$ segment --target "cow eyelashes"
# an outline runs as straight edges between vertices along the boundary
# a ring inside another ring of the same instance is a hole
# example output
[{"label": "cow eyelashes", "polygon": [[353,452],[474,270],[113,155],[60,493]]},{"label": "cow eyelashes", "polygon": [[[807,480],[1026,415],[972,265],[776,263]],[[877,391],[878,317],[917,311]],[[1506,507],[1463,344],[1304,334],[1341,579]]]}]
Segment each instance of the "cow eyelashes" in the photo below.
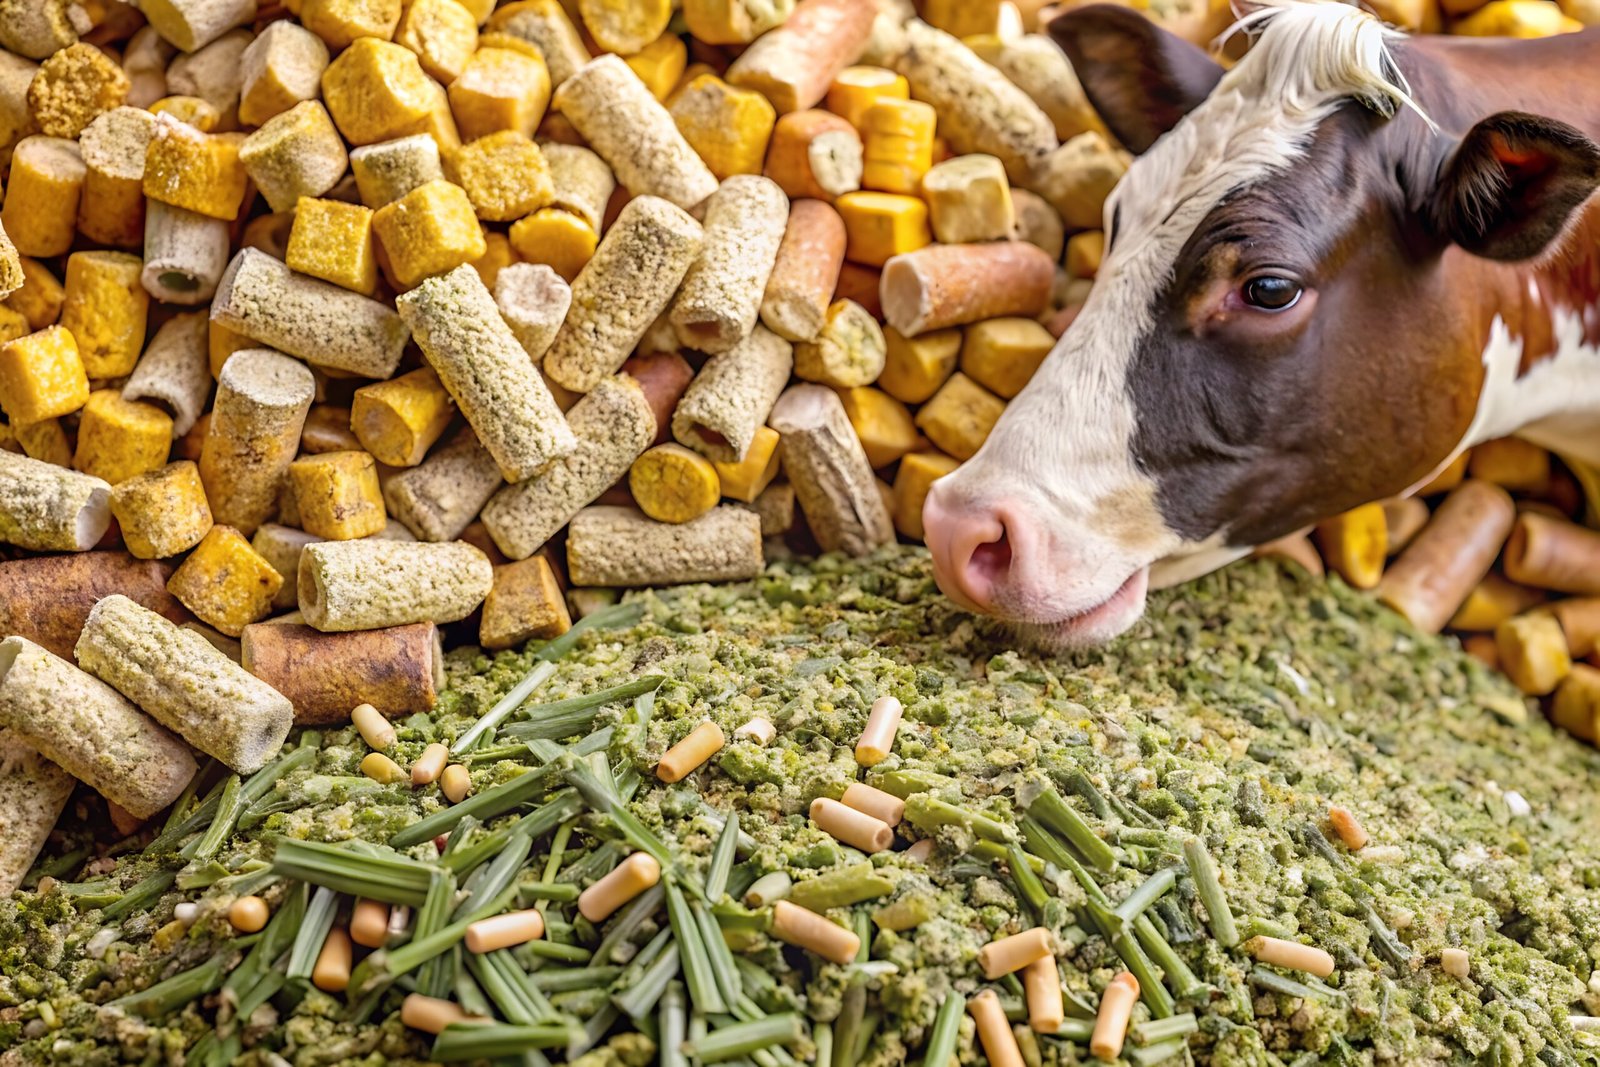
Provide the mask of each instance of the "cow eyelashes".
[{"label": "cow eyelashes", "polygon": [[1298,302],[1303,292],[1302,286],[1292,279],[1277,275],[1259,275],[1248,280],[1241,289],[1244,304],[1264,311],[1277,312],[1288,310]]}]

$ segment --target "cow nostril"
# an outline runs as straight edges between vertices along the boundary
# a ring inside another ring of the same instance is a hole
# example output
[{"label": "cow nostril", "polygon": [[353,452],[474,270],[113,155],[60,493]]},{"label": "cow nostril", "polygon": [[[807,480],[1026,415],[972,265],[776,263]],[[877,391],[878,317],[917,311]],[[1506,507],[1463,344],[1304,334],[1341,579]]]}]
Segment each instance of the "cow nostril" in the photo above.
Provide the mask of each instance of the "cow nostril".
[{"label": "cow nostril", "polygon": [[1012,549],[1010,540],[1006,535],[1003,528],[998,540],[976,545],[968,563],[969,571],[987,586],[992,586],[1004,578],[1010,568],[1012,557]]}]

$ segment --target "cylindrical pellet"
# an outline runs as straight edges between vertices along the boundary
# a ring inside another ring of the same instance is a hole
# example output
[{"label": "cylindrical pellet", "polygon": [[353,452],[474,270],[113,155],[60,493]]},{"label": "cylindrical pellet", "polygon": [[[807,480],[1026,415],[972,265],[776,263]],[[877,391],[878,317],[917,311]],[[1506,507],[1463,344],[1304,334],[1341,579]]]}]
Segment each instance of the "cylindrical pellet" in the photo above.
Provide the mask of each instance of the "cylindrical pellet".
[{"label": "cylindrical pellet", "polygon": [[1544,612],[1533,612],[1506,620],[1495,628],[1495,637],[1499,667],[1521,691],[1530,695],[1542,696],[1552,692],[1571,670],[1572,660],[1561,626],[1554,616]]},{"label": "cylindrical pellet", "polygon": [[540,938],[544,932],[544,917],[538,910],[528,909],[510,912],[477,921],[468,925],[464,939],[467,950],[474,953],[485,953],[518,945]]},{"label": "cylindrical pellet", "polygon": [[1502,622],[1536,606],[1546,599],[1545,591],[1519,585],[1496,573],[1490,573],[1473,590],[1449,621],[1448,629],[1459,631],[1492,631]]},{"label": "cylindrical pellet", "polygon": [[698,517],[717,505],[723,494],[717,468],[704,457],[678,444],[668,443],[651,448],[635,460],[628,473],[628,486],[635,503],[648,516],[661,522],[680,523]]},{"label": "cylindrical pellet", "polygon": [[392,723],[373,705],[369,703],[355,705],[350,714],[351,721],[355,725],[365,741],[372,749],[381,751],[386,750],[396,742],[396,731]]},{"label": "cylindrical pellet", "polygon": [[937,114],[931,106],[920,101],[890,99],[881,101],[867,110],[858,126],[863,136],[864,147],[863,188],[908,195],[921,195],[924,177],[932,167]]},{"label": "cylindrical pellet", "polygon": [[80,134],[79,147],[86,168],[85,189],[78,205],[78,231],[91,240],[121,248],[138,248],[143,242],[145,227],[145,199],[142,186],[146,150],[155,130],[155,116],[141,106],[122,106],[97,116]]},{"label": "cylindrical pellet", "polygon": [[103,537],[110,523],[110,485],[101,479],[0,449],[0,541],[35,551],[80,552],[90,549]]},{"label": "cylindrical pellet", "polygon": [[272,605],[275,610],[283,611],[296,608],[298,603],[298,587],[293,579],[298,573],[300,556],[305,546],[323,539],[299,529],[274,523],[264,523],[255,532],[251,540],[252,549],[264,559],[281,575],[285,577],[285,582],[273,599]]},{"label": "cylindrical pellet", "polygon": [[662,198],[685,210],[694,207],[717,190],[717,179],[680,133],[670,114],[620,56],[604,55],[585,64],[556,90],[553,103],[598,154],[609,164],[621,183],[634,197],[651,196]]},{"label": "cylindrical pellet", "polygon": [[65,296],[60,323],[73,334],[88,378],[98,380],[124,378],[133,371],[144,345],[150,296],[140,285],[142,261],[136,256],[120,252],[78,252],[68,257],[65,278]]},{"label": "cylindrical pellet", "polygon": [[701,249],[703,230],[693,218],[666,201],[652,196],[641,196],[628,202],[572,285],[572,309],[545,356],[544,371],[560,385],[577,392],[586,392],[620,367],[670,300]]},{"label": "cylindrical pellet", "polygon": [[990,989],[984,989],[967,1001],[967,1009],[975,1021],[978,1038],[990,1067],[1024,1067],[1024,1061],[1015,1036],[997,995]]},{"label": "cylindrical pellet", "polygon": [[111,506],[128,552],[140,559],[170,558],[195,547],[210,531],[214,523],[197,466],[192,461],[180,461],[121,481],[112,491]]},{"label": "cylindrical pellet", "polygon": [[1586,664],[1575,664],[1567,676],[1556,689],[1550,704],[1550,718],[1552,724],[1593,745],[1600,734],[1600,669]]},{"label": "cylindrical pellet", "polygon": [[813,106],[822,101],[836,75],[859,58],[869,37],[877,10],[875,5],[854,0],[803,0],[781,26],[761,36],[728,68],[727,79],[731,84],[763,93],[781,115]]},{"label": "cylindrical pellet", "polygon": [[444,685],[443,653],[436,626],[427,621],[386,628],[345,633],[324,633],[309,626],[268,621],[246,626],[241,635],[241,666],[287,697],[294,705],[297,725],[333,725],[350,721],[353,707],[364,703],[391,717],[431,711]]},{"label": "cylindrical pellet", "polygon": [[1548,608],[1561,624],[1570,653],[1575,657],[1589,656],[1600,644],[1600,596],[1559,600]]},{"label": "cylindrical pellet", "polygon": [[671,784],[681,780],[698,768],[725,745],[725,738],[719,726],[715,722],[707,721],[699,725],[684,738],[667,750],[657,766],[657,776],[661,781]]},{"label": "cylindrical pellet", "polygon": [[657,428],[651,444],[659,444],[670,439],[672,416],[695,374],[694,370],[678,352],[652,352],[647,354],[633,356],[623,364],[621,373],[633,378],[644,392],[655,418]]},{"label": "cylindrical pellet", "polygon": [[31,641],[15,636],[0,641],[0,725],[138,818],[147,818],[174,802],[198,769],[188,747],[110,686]]},{"label": "cylindrical pellet", "polygon": [[411,768],[411,781],[414,786],[432,784],[443,771],[449,756],[449,748],[441,743],[435,742],[429,744]]},{"label": "cylindrical pellet", "polygon": [[296,455],[305,418],[315,394],[315,380],[305,365],[269,349],[250,349],[234,353],[222,370],[199,464],[215,522],[233,526],[248,535],[273,514],[290,464]]},{"label": "cylindrical pellet", "polygon": [[1322,949],[1292,941],[1268,936],[1256,936],[1246,941],[1241,947],[1245,952],[1261,962],[1290,969],[1303,971],[1319,978],[1328,978],[1335,970],[1335,962],[1332,956]]},{"label": "cylindrical pellet", "polygon": [[753,175],[735,175],[725,180],[706,203],[703,241],[699,256],[683,281],[669,316],[682,345],[711,355],[728,351],[749,334],[759,316],[762,298],[786,228],[788,200],[773,180]]},{"label": "cylindrical pellet", "polygon": [[323,367],[377,380],[393,376],[409,335],[407,324],[385,304],[340,287],[296,272],[266,253],[248,247],[236,254],[217,290],[210,312],[213,320],[234,331]]},{"label": "cylindrical pellet", "polygon": [[1139,983],[1131,973],[1125,971],[1118,974],[1103,992],[1090,1042],[1091,1053],[1102,1060],[1114,1060],[1119,1057],[1125,1043],[1131,1012],[1139,996]]},{"label": "cylindrical pellet", "polygon": [[774,180],[791,199],[811,198],[827,201],[860,188],[863,171],[863,145],[858,131],[843,118],[826,111],[806,110],[783,116],[775,124],[762,173]]},{"label": "cylindrical pellet", "polygon": [[163,409],[172,417],[174,440],[188,433],[203,412],[212,386],[208,360],[209,321],[205,311],[174,315],[158,329],[122,390],[123,399],[130,401],[145,401]]},{"label": "cylindrical pellet", "polygon": [[358,766],[363,775],[382,784],[396,784],[407,780],[407,773],[395,761],[384,754],[372,751],[364,757]]},{"label": "cylindrical pellet", "polygon": [[123,596],[113,595],[99,601],[89,615],[75,648],[78,664],[107,682],[193,746],[245,775],[259,769],[278,752],[293,722],[293,708],[289,700],[245,671],[200,635],[181,628]]},{"label": "cylindrical pellet", "polygon": [[1409,547],[1391,563],[1377,589],[1377,598],[1426,632],[1438,633],[1488,571],[1512,529],[1516,511],[1510,496],[1497,485],[1470,479],[1451,492]]},{"label": "cylindrical pellet", "polygon": [[616,187],[616,181],[610,166],[597,154],[588,148],[544,141],[541,146],[554,190],[550,205],[580,217],[596,232],[600,231],[606,215],[606,209]]},{"label": "cylindrical pellet", "polygon": [[10,896],[30,869],[54,828],[75,786],[72,776],[30,746],[12,731],[0,728],[0,773],[7,786],[0,794],[0,895]]},{"label": "cylindrical pellet", "polygon": [[481,444],[470,426],[463,428],[446,444],[438,448],[422,464],[391,476],[383,487],[387,513],[407,527],[420,541],[435,542],[454,540],[473,520],[504,481],[497,461]]},{"label": "cylindrical pellet", "polygon": [[167,40],[186,53],[193,53],[235,27],[249,24],[257,16],[257,0],[142,0],[140,7],[151,25]]},{"label": "cylindrical pellet", "polygon": [[565,318],[571,303],[571,291],[567,282],[546,264],[516,263],[501,269],[495,280],[494,295],[497,307],[528,356],[536,363],[541,361]]},{"label": "cylindrical pellet", "polygon": [[870,854],[888,849],[892,843],[893,832],[890,826],[882,820],[826,797],[818,797],[812,801],[809,810],[810,819],[820,829],[846,844]]},{"label": "cylindrical pellet", "polygon": [[532,555],[580,511],[627,474],[630,466],[656,436],[655,419],[643,391],[631,377],[615,375],[602,381],[569,411],[566,419],[577,442],[576,448],[523,481],[501,488],[482,509],[482,520],[498,548],[510,559],[520,560]]},{"label": "cylindrical pellet", "polygon": [[576,447],[576,440],[544,382],[498,310],[479,274],[467,263],[445,274],[428,279],[398,299],[399,313],[414,334],[420,348],[484,446],[495,457],[507,481],[521,481]]},{"label": "cylindrical pellet", "polygon": [[1427,523],[1430,512],[1425,502],[1415,497],[1389,499],[1382,503],[1387,531],[1387,551],[1392,556],[1396,555],[1406,547]]},{"label": "cylindrical pellet", "polygon": [[307,545],[302,555],[298,577],[300,608],[307,623],[324,632],[367,630],[429,621],[444,623],[462,619],[480,604],[492,587],[492,566],[481,551],[463,542],[435,544],[368,539]]},{"label": "cylindrical pellet", "polygon": [[805,384],[789,388],[773,408],[768,421],[781,438],[784,468],[817,541],[826,551],[842,551],[858,557],[895,540],[894,528],[869,461],[836,392],[821,386]]},{"label": "cylindrical pellet", "polygon": [[391,913],[390,906],[380,901],[368,899],[358,899],[353,906],[350,925],[350,937],[356,944],[369,948],[382,948],[388,935]]},{"label": "cylindrical pellet", "polygon": [[12,156],[0,222],[18,251],[25,255],[43,257],[62,255],[70,249],[76,230],[77,213],[86,176],[86,170],[77,141],[33,134],[18,142]]},{"label": "cylindrical pellet", "polygon": [[1049,931],[1042,927],[1037,927],[988,943],[979,951],[979,962],[984,972],[985,978],[992,981],[1051,955],[1051,944]]},{"label": "cylindrical pellet", "polygon": [[1045,252],[1026,242],[1008,241],[983,244],[934,245],[892,257],[884,266],[881,287],[884,316],[889,325],[908,338],[927,331],[1005,316],[1036,317],[1047,308],[1056,266]]},{"label": "cylindrical pellet", "polygon": [[854,961],[860,949],[860,939],[856,934],[836,924],[819,914],[785,900],[779,900],[773,904],[771,934],[786,943],[805,949],[841,966]]},{"label": "cylindrical pellet", "polygon": [[1600,594],[1600,533],[1570,522],[1525,510],[1520,514],[1505,546],[1505,570],[1509,578],[1527,585],[1569,593],[1589,595]]},{"label": "cylindrical pellet", "polygon": [[903,706],[897,698],[886,695],[878,698],[872,704],[866,725],[855,747],[855,758],[859,765],[869,767],[881,762],[892,753],[894,741],[903,715]]},{"label": "cylindrical pellet", "polygon": [[821,200],[805,199],[792,203],[787,224],[761,304],[760,314],[763,323],[773,332],[790,341],[811,341],[821,332],[840,275],[847,240],[844,223],[834,208]]},{"label": "cylindrical pellet", "polygon": [[845,298],[834,301],[826,311],[822,328],[815,340],[797,343],[794,352],[796,376],[808,381],[840,389],[855,389],[869,385],[881,375],[887,363],[887,341],[873,312],[852,300]]},{"label": "cylindrical pellet", "polygon": [[660,882],[661,872],[659,863],[647,853],[635,852],[606,875],[585,889],[579,897],[578,906],[580,913],[592,923],[601,924],[621,907]]},{"label": "cylindrical pellet", "polygon": [[453,1001],[412,993],[406,996],[401,1005],[400,1018],[403,1025],[430,1034],[439,1034],[448,1026],[469,1021],[475,1017],[468,1014],[463,1008]]},{"label": "cylindrical pellet", "polygon": [[215,294],[228,263],[229,227],[227,222],[154,200],[147,202],[144,229],[144,265],[141,276],[142,285],[157,301],[187,306],[207,303]]},{"label": "cylindrical pellet", "polygon": [[172,571],[171,565],[153,560],[139,560],[124,552],[102,551],[70,555],[36,556],[0,563],[0,635],[19,635],[69,660],[85,621],[99,599],[119,593],[177,623],[191,616],[165,588]]},{"label": "cylindrical pellet", "polygon": [[336,451],[297,459],[288,467],[289,487],[295,497],[295,508],[301,528],[319,537],[331,540],[349,540],[378,534],[384,529],[387,521],[379,488],[376,462],[370,454],[360,451]]},{"label": "cylindrical pellet", "polygon": [[904,815],[905,803],[901,798],[864,783],[853,782],[846,789],[840,801],[846,806],[869,815],[883,822],[891,828],[897,827]]},{"label": "cylindrical pellet", "polygon": [[1023,967],[1023,980],[1030,1028],[1037,1033],[1048,1034],[1057,1033],[1065,1019],[1063,994],[1058,966],[1053,956],[1045,956]]},{"label": "cylindrical pellet", "polygon": [[312,984],[322,991],[330,993],[341,993],[348,987],[353,956],[351,937],[343,927],[335,926],[329,929],[314,965],[311,977]]},{"label": "cylindrical pellet", "polygon": [[788,381],[793,368],[793,348],[790,343],[764,327],[757,326],[739,346],[708,361],[686,390],[672,417],[672,436],[681,444],[718,463],[742,462]]},{"label": "cylindrical pellet", "polygon": [[722,505],[694,520],[681,524],[656,523],[632,507],[590,506],[573,518],[568,529],[568,570],[574,586],[646,586],[750,579],[760,574],[764,566],[759,515],[735,505]]}]

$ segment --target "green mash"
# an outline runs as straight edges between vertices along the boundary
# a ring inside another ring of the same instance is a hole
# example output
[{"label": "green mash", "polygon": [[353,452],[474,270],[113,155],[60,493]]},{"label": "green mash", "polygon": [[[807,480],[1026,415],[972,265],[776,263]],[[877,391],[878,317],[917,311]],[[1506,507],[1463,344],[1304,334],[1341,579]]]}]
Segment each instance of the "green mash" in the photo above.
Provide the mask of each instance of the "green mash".
[{"label": "green mash", "polygon": [[[688,904],[719,925],[737,965],[741,1019],[800,1012],[800,1039],[727,1062],[788,1065],[826,1054],[834,1067],[918,1063],[941,1001],[985,988],[976,954],[991,939],[1042,923],[1057,937],[1070,1017],[1091,1013],[1105,984],[1128,963],[1106,939],[1088,892],[1113,905],[1168,866],[1177,880],[1147,911],[1145,935],[1178,961],[1158,984],[1176,1022],[1148,1030],[1151,996],[1137,1008],[1127,1061],[1226,1065],[1600,1063],[1600,1036],[1584,1029],[1600,1004],[1600,754],[1549,728],[1506,686],[1447,640],[1421,636],[1360,595],[1263,564],[1239,566],[1154,598],[1145,622],[1108,649],[1053,661],[1015,650],[995,627],[957,612],[936,593],[923,552],[901,548],[861,562],[776,563],[757,582],[637,594],[646,616],[635,627],[586,632],[543,687],[470,754],[475,797],[549,762],[550,776],[513,811],[453,826],[452,855],[487,841],[449,906],[481,885],[522,814],[544,812],[509,906],[544,904],[550,929],[540,954],[511,952],[564,1042],[496,1061],[533,1064],[575,1056],[588,1067],[654,1064],[660,1022],[686,995],[675,981],[661,997],[627,996],[673,938],[660,900],[590,927],[559,883],[589,884],[630,851],[620,820],[595,811],[595,791],[613,790],[669,855],[670,880],[699,892],[726,815],[736,812],[743,842],[720,899]],[[280,838],[307,839],[370,855],[419,819],[450,808],[436,786],[379,785],[358,774],[366,745],[350,728],[309,736],[279,776],[201,848],[208,778],[151,845],[159,823],[105,855],[84,848],[100,802],[83,790],[24,888],[0,906],[0,1064],[214,1063],[379,1065],[427,1062],[434,1038],[402,1027],[396,1009],[405,992],[424,988],[502,1017],[479,966],[456,944],[401,976],[362,964],[350,995],[329,995],[284,974],[317,896],[271,868]],[[407,767],[431,740],[454,740],[536,665],[527,654],[451,653],[449,689],[435,714],[402,720],[393,757]],[[865,858],[814,828],[806,806],[860,779],[910,798],[897,847],[933,835],[939,847],[925,864],[896,851]],[[866,960],[843,968],[766,937],[767,912],[742,903],[756,877],[780,869],[794,880],[794,899],[867,934]],[[1215,941],[1183,856],[1189,838],[1212,859],[1242,939],[1266,933],[1324,947],[1338,964],[1327,981],[1268,967]],[[658,783],[652,768],[666,748],[708,717],[731,739],[710,764],[675,786]],[[852,756],[871,701],[887,693],[906,706],[894,757],[864,773]],[[1039,797],[1062,798],[1100,841],[1087,850],[1022,815]],[[655,694],[574,712],[540,706],[651,675],[665,677]],[[293,918],[248,939],[228,925],[227,904],[249,891]],[[1089,1062],[1086,1042],[1027,1033],[1021,1047],[1033,1065]],[[1351,854],[1325,826],[1331,803],[1356,813],[1372,843]],[[765,749],[732,734],[754,715],[770,719],[778,735]],[[1470,952],[1471,978],[1445,975],[1438,954],[1452,945]],[[431,837],[398,850],[425,865],[443,862]],[[982,1059],[966,1018],[956,1048],[963,1064]],[[1020,985],[992,983],[1017,1020],[1023,1019]],[[198,904],[190,924],[174,917],[180,902]],[[1026,853],[1037,880],[1012,871]]]}]

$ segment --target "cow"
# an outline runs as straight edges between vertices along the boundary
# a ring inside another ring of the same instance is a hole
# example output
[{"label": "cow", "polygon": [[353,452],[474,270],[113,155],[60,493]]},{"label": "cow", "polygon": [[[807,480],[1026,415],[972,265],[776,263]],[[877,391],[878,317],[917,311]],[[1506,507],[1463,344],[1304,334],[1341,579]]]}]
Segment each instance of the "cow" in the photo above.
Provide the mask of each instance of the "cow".
[{"label": "cow", "polygon": [[1084,307],[972,459],[934,484],[923,510],[927,543],[940,586],[957,605],[1011,622],[1026,640],[1058,650],[1101,643],[1130,627],[1142,613],[1148,588],[1204,574],[1258,546],[1363,503],[1414,491],[1474,443],[1515,434],[1578,461],[1600,464],[1600,28],[1538,41],[1404,36],[1353,5],[1275,0],[1242,18],[1254,44],[1231,70],[1129,9],[1101,4],[1070,10],[1047,24],[1110,132],[1136,157],[1105,207],[1106,254]]}]

